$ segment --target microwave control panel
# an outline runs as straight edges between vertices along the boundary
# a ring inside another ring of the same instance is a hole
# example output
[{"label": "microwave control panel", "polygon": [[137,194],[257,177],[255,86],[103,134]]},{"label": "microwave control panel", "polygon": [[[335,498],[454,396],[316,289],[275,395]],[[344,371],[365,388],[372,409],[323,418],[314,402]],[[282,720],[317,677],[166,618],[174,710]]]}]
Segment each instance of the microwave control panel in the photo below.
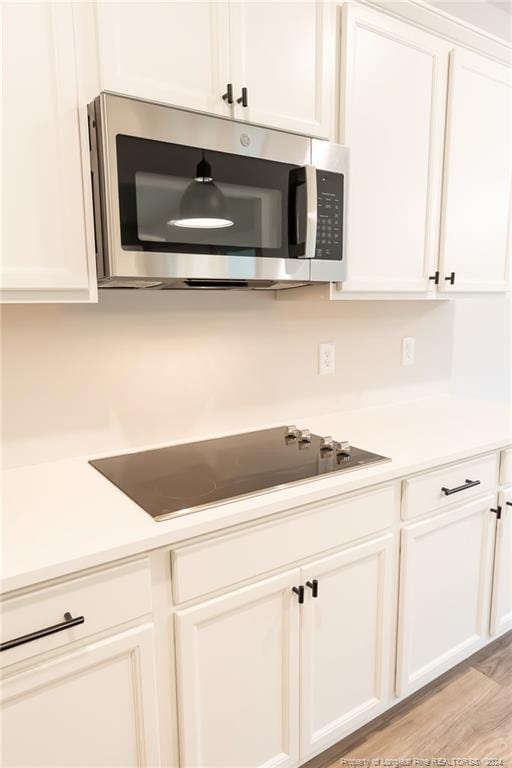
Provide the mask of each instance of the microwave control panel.
[{"label": "microwave control panel", "polygon": [[317,169],[317,222],[316,259],[342,260],[343,209],[343,186],[344,178],[343,174],[320,170]]}]

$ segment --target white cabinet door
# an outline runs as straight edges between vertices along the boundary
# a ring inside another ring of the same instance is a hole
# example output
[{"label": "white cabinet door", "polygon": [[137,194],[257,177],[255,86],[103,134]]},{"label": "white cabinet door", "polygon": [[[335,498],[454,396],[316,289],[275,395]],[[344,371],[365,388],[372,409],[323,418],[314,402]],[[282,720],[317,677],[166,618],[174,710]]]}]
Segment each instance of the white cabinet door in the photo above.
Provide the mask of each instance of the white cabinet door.
[{"label": "white cabinet door", "polygon": [[340,139],[351,150],[348,205],[349,217],[347,259],[347,279],[341,291],[424,292],[436,289],[429,277],[436,272],[443,154],[444,120],[448,58],[448,49],[445,42],[413,26],[373,10],[344,4],[342,21],[342,47]]},{"label": "white cabinet door", "polygon": [[[386,535],[316,562],[303,569],[301,581],[306,587],[301,643],[301,759],[308,757],[353,731],[384,708],[390,699],[394,648],[392,641],[395,611],[394,604],[393,576],[394,548],[392,535]],[[314,599],[311,587],[315,578],[318,583],[318,596]]]},{"label": "white cabinet door", "polygon": [[156,766],[160,764],[158,734],[152,628],[147,625],[84,647],[36,666],[7,678],[2,682],[2,763],[8,767],[46,766],[67,768],[100,767]]},{"label": "white cabinet door", "polygon": [[65,2],[23,3],[10,2],[2,5],[2,236],[1,299],[7,301],[86,301],[96,297],[92,224],[89,218],[91,203],[90,189],[85,195],[84,183],[90,180],[82,169],[82,155],[87,158],[87,129],[84,109],[79,111],[74,39],[73,5]]},{"label": "white cabinet door", "polygon": [[[450,72],[445,159],[445,171],[440,265],[441,273],[440,287],[446,291],[498,291],[507,289],[509,277],[512,164],[512,70],[475,53],[463,50],[453,50],[450,55]],[[455,272],[454,284],[445,279]]]},{"label": "white cabinet door", "polygon": [[227,2],[206,1],[194,2],[148,2],[144,0],[113,2],[97,2],[97,19],[101,84],[103,89],[164,103],[229,116],[231,109],[222,98],[230,79],[229,56],[229,19]]},{"label": "white cabinet door", "polygon": [[499,635],[512,628],[512,491],[500,494],[500,500],[501,516],[498,521],[497,527],[492,598],[491,621],[491,635]]},{"label": "white cabinet door", "polygon": [[236,99],[241,97],[242,87],[247,88],[248,107],[236,104],[235,113],[237,118],[290,131],[327,138],[332,136],[332,103],[334,99],[335,37],[335,6],[330,0],[309,0],[298,2],[268,2],[264,0],[243,0],[230,3],[232,65]]},{"label": "white cabinet door", "polygon": [[489,510],[496,506],[496,496],[488,495],[481,499],[402,530],[399,626],[397,670],[397,696],[408,694],[447,670],[478,648],[488,638],[491,575],[494,543],[495,515]]},{"label": "white cabinet door", "polygon": [[298,584],[300,573],[297,569],[176,613],[176,618],[179,720],[181,764],[185,767],[224,768],[277,767],[295,765],[298,760],[299,683],[298,679],[299,619],[299,606],[292,588]]}]

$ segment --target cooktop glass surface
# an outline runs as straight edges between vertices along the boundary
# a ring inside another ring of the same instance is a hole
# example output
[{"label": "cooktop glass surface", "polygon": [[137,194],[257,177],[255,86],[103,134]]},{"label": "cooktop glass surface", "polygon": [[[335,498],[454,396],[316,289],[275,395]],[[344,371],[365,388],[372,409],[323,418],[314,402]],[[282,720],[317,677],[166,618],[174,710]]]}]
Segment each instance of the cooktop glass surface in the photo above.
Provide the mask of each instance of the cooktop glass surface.
[{"label": "cooktop glass surface", "polygon": [[286,426],[271,429],[95,460],[89,463],[94,467],[154,518],[159,520],[193,511],[206,506],[244,496],[262,493],[279,487],[311,480],[324,475],[358,468],[370,464],[389,460],[382,456],[352,447],[349,455],[323,449],[320,437],[312,434],[309,443],[287,435]]}]

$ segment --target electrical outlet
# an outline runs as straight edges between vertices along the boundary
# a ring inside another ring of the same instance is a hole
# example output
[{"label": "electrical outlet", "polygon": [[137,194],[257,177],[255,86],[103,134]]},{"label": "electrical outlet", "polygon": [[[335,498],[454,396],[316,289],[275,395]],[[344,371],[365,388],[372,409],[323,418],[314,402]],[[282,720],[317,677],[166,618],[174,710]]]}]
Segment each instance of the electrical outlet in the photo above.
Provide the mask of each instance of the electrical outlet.
[{"label": "electrical outlet", "polygon": [[321,343],[319,346],[319,360],[318,358],[319,374],[322,375],[333,374],[335,371],[335,343]]},{"label": "electrical outlet", "polygon": [[415,337],[404,337],[402,340],[402,355],[401,362],[402,366],[413,366],[415,358]]}]

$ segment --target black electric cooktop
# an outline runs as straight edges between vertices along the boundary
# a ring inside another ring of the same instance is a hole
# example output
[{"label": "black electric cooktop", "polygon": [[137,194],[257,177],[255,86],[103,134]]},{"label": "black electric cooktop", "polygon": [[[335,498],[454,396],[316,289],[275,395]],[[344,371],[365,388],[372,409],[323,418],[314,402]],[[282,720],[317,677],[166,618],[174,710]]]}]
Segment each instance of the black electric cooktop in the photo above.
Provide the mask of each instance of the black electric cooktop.
[{"label": "black electric cooktop", "polygon": [[280,427],[264,430],[95,460],[89,463],[139,505],[157,521],[194,511],[207,506],[241,497],[259,494],[276,488],[305,482],[325,475],[359,468],[366,465],[390,460],[385,457],[356,448],[328,437],[323,438],[295,427]]}]

